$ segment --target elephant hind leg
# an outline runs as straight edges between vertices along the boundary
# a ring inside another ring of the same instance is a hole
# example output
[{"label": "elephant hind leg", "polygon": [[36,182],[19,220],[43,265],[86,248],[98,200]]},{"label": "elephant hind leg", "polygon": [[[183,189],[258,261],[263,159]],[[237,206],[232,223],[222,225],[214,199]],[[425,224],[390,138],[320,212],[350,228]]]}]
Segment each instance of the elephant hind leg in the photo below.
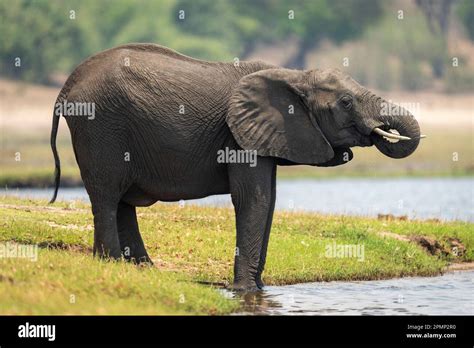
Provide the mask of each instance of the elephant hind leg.
[{"label": "elephant hind leg", "polygon": [[[83,175],[83,180],[91,202],[94,219],[94,256],[104,259],[121,259],[122,255],[120,245],[117,223],[117,217],[118,207],[120,200],[120,193],[119,184],[114,180],[111,174],[107,180],[105,174],[96,172],[90,173],[88,171],[87,175]],[[81,167],[81,173],[85,170]]]},{"label": "elephant hind leg", "polygon": [[[103,258],[122,259],[122,254],[118,224],[118,215],[120,201],[132,182],[131,173],[131,164],[128,156],[132,151],[126,140],[126,133],[121,131],[122,127],[116,122],[117,117],[105,114],[96,114],[96,119],[90,121],[80,122],[72,117],[67,118],[72,137],[76,159],[81,171],[81,176],[90,199],[94,218],[94,255]],[[103,132],[105,126],[111,132]]]},{"label": "elephant hind leg", "polygon": [[117,217],[118,236],[122,253],[125,260],[133,262],[137,264],[144,263],[153,264],[147,253],[141,236],[139,230],[135,206],[133,206],[121,201],[118,206]]},{"label": "elephant hind leg", "polygon": [[107,204],[103,203],[99,204],[95,203],[93,199],[91,199],[94,218],[94,244],[93,249],[94,255],[102,259],[121,259],[121,253],[120,244],[117,231],[117,223],[116,219],[117,215],[117,204]]}]

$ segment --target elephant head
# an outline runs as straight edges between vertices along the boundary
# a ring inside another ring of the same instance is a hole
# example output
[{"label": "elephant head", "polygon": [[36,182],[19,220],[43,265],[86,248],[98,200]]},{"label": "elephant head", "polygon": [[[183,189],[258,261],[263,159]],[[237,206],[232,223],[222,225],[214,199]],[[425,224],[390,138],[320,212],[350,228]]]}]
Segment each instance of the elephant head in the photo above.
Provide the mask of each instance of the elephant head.
[{"label": "elephant head", "polygon": [[404,109],[396,107],[370,92],[348,76],[337,70],[317,70],[303,71],[284,69],[267,69],[243,77],[233,92],[226,120],[233,135],[239,146],[246,150],[256,150],[258,155],[276,157],[280,159],[282,164],[306,164],[322,166],[332,166],[342,164],[352,159],[350,147],[375,145],[382,153],[392,158],[402,158],[408,156],[417,148],[420,137],[419,125],[413,116]]}]

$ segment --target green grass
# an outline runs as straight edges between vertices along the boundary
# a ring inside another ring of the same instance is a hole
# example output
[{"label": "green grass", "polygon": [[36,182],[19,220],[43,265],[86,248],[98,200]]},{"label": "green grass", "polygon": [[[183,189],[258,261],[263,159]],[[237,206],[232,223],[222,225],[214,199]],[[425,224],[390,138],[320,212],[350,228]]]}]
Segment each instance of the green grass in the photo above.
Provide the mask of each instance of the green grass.
[{"label": "green grass", "polygon": [[[235,311],[240,307],[238,301],[225,298],[214,287],[202,285],[198,282],[231,283],[235,234],[233,209],[188,206],[180,207],[175,204],[157,204],[152,207],[138,209],[141,231],[149,253],[156,267],[140,267],[120,262],[103,262],[92,258],[93,224],[89,205],[78,202],[61,202],[49,207],[44,201],[2,197],[0,201],[0,243],[38,244],[40,249],[37,262],[16,258],[0,258],[0,314],[223,314]],[[280,212],[275,214],[264,279],[267,284],[288,284],[300,282],[342,280],[363,280],[410,276],[430,276],[440,274],[450,262],[470,261],[474,259],[474,238],[472,234],[473,224],[460,222],[381,220],[364,218]],[[425,236],[436,240],[445,245],[450,238],[458,238],[467,250],[463,255],[445,254],[432,255],[416,243],[402,237]],[[365,252],[363,262],[354,257],[332,258],[326,256],[326,247],[334,243],[363,245]],[[403,238],[386,237],[392,233]],[[75,303],[70,303],[71,295],[75,297]]]},{"label": "green grass", "polygon": [[40,249],[37,263],[26,260],[20,261],[12,258],[3,260],[0,281],[0,314],[30,315],[75,314],[109,315],[122,314],[162,315],[197,314],[225,314],[237,308],[237,303],[224,298],[215,290],[193,283],[190,278],[182,274],[177,274],[156,269],[140,268],[124,263],[106,263],[93,260],[89,254]]}]

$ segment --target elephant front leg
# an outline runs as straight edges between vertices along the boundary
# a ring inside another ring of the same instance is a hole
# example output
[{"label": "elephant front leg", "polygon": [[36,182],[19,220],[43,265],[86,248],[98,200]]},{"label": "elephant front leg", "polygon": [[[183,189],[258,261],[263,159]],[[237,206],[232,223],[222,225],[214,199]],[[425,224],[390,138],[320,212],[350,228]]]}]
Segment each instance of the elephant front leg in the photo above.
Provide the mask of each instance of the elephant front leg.
[{"label": "elephant front leg", "polygon": [[272,176],[271,178],[272,182],[271,187],[271,198],[269,210],[267,216],[265,231],[264,239],[262,245],[262,250],[260,254],[260,258],[258,268],[256,280],[257,285],[259,289],[263,289],[264,285],[262,278],[262,273],[263,273],[266,261],[266,257],[270,234],[273,218],[274,211],[276,198],[276,165],[273,170]]},{"label": "elephant front leg", "polygon": [[265,259],[270,228],[268,225],[269,215],[273,213],[274,194],[272,177],[275,165],[271,159],[258,157],[258,166],[250,167],[246,164],[231,164],[229,170],[230,189],[236,215],[236,223],[237,233],[235,255],[233,289],[237,290],[254,291],[259,289],[262,285],[260,277]]}]

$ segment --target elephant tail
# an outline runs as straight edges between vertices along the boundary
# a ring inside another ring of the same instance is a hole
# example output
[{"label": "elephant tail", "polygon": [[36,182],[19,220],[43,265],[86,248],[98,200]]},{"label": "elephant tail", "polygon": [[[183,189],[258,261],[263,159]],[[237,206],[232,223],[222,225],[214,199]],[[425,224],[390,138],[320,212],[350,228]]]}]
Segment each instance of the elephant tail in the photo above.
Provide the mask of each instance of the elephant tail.
[{"label": "elephant tail", "polygon": [[55,179],[54,186],[54,193],[52,198],[49,203],[51,204],[55,202],[59,188],[61,172],[59,156],[57,150],[56,141],[59,124],[61,114],[60,114],[58,108],[57,110],[58,103],[61,103],[64,95],[63,95],[62,90],[57,99],[54,107],[52,123],[52,128],[50,138],[51,148],[53,153],[55,164],[54,181]]},{"label": "elephant tail", "polygon": [[70,90],[73,83],[72,75],[65,84],[57,98],[54,107],[53,111],[52,128],[50,138],[51,147],[53,154],[55,163],[55,167],[54,178],[55,179],[53,196],[49,203],[51,204],[55,202],[58,192],[60,184],[61,169],[59,156],[57,150],[56,141],[60,118],[61,116],[61,105],[66,98]]},{"label": "elephant tail", "polygon": [[49,203],[50,204],[54,203],[57,197],[58,192],[60,184],[61,170],[60,165],[60,161],[56,145],[56,141],[60,118],[62,113],[62,109],[63,103],[66,99],[70,91],[77,81],[78,72],[76,67],[76,70],[69,76],[59,94],[56,100],[53,111],[52,127],[51,131],[50,140],[51,147],[53,154],[55,163],[55,167],[54,178],[55,179],[53,196]]}]

